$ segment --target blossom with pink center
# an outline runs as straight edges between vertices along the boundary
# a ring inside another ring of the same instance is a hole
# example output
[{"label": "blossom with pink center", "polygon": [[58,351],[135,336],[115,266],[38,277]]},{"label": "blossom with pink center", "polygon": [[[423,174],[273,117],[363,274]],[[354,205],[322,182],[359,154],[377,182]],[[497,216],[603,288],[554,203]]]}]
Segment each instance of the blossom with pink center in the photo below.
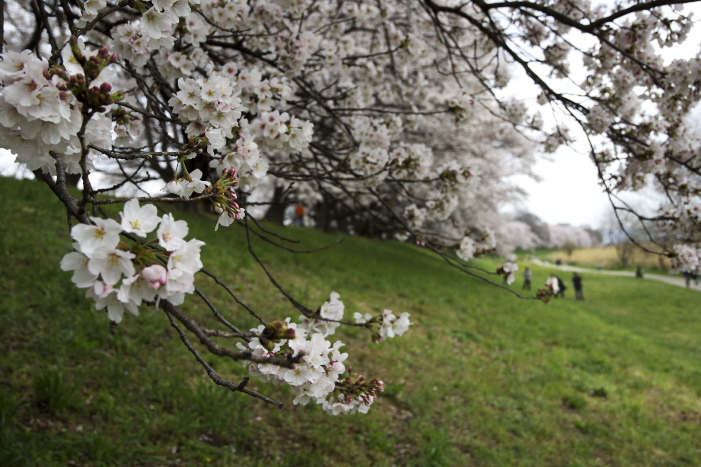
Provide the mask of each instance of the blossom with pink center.
[{"label": "blossom with pink center", "polygon": [[185,243],[184,238],[188,233],[189,229],[186,222],[181,220],[176,221],[171,214],[165,214],[157,231],[157,235],[160,246],[169,251],[174,251],[176,250]]},{"label": "blossom with pink center", "polygon": [[144,268],[141,272],[141,276],[147,283],[149,287],[155,290],[162,286],[166,284],[168,275],[166,268],[157,264]]}]

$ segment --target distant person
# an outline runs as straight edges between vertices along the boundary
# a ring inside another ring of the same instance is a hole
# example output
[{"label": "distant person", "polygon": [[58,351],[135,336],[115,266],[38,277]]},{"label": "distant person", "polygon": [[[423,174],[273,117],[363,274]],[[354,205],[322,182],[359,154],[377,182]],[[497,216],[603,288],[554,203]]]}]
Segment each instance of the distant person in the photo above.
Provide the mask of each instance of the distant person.
[{"label": "distant person", "polygon": [[572,280],[574,287],[576,296],[576,300],[580,300],[583,301],[584,299],[582,283],[582,278],[579,274],[575,272]]},{"label": "distant person", "polygon": [[522,290],[526,290],[530,291],[531,289],[533,271],[527,266],[523,274],[524,278],[524,282],[523,285]]},{"label": "distant person", "polygon": [[699,274],[695,274],[693,275],[695,286],[699,286],[701,278]]},{"label": "distant person", "polygon": [[551,290],[553,294],[556,298],[559,291],[559,283],[557,277],[553,274],[551,274],[549,278],[546,281],[546,286],[548,286]]},{"label": "distant person", "polygon": [[692,277],[692,276],[691,272],[687,271],[686,270],[683,274],[685,279],[686,287],[687,289],[688,287],[689,289]]},{"label": "distant person", "polygon": [[603,268],[603,264],[600,260],[597,264],[597,268],[600,272]]},{"label": "distant person", "polygon": [[566,286],[564,282],[559,276],[555,276],[556,279],[558,283],[559,292],[558,292],[557,296],[564,299],[565,297],[565,291],[567,287]]},{"label": "distant person", "polygon": [[303,203],[298,203],[298,204],[295,210],[295,223],[298,225],[303,227],[305,224],[305,219],[307,212],[305,207]]},{"label": "distant person", "polygon": [[638,266],[636,270],[635,278],[640,278],[640,279],[644,278],[643,270],[642,267]]}]

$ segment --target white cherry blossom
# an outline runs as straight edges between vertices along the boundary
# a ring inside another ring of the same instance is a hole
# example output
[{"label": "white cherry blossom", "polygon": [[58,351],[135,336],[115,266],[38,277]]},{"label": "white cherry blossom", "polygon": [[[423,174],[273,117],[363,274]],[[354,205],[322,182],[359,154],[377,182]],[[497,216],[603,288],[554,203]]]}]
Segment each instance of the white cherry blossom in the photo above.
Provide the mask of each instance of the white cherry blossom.
[{"label": "white cherry blossom", "polygon": [[157,208],[153,205],[147,205],[140,207],[137,199],[130,199],[124,206],[124,208],[120,215],[122,219],[121,224],[122,230],[126,232],[133,233],[141,237],[145,237],[149,233],[153,231],[158,225],[161,219],[157,216]]},{"label": "white cherry blossom", "polygon": [[89,257],[97,250],[111,250],[115,249],[120,240],[121,225],[112,219],[105,219],[90,217],[94,225],[77,224],[71,231],[71,235],[78,244],[80,251]]},{"label": "white cherry blossom", "polygon": [[165,214],[163,217],[157,232],[159,243],[162,247],[169,251],[174,251],[181,247],[185,242],[184,238],[188,233],[189,229],[186,222],[181,220],[175,220],[172,214]]}]

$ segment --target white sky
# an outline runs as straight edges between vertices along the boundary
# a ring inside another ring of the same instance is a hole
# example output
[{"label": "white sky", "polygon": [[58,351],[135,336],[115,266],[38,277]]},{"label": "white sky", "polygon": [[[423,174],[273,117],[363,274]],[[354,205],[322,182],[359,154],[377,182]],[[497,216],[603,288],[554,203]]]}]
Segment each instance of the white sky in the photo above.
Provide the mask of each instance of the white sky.
[{"label": "white sky", "polygon": [[533,169],[542,179],[539,183],[528,177],[520,175],[511,179],[529,194],[525,202],[507,208],[506,210],[520,209],[531,212],[549,224],[567,223],[572,225],[598,227],[609,209],[609,202],[599,185],[595,166],[588,156],[576,152],[570,148],[563,147],[548,160],[541,156]]}]

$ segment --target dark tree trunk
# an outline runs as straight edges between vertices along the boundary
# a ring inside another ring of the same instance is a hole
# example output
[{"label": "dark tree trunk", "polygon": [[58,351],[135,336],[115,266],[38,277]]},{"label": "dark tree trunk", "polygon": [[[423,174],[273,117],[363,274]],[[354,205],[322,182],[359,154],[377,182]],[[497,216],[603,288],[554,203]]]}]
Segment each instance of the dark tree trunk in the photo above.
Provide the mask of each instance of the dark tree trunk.
[{"label": "dark tree trunk", "polygon": [[332,230],[331,225],[331,221],[333,218],[333,200],[332,200],[324,196],[324,200],[315,206],[315,219],[317,227],[322,230],[328,232]]},{"label": "dark tree trunk", "polygon": [[82,174],[66,174],[65,178],[66,182],[66,185],[70,187],[77,187],[78,183],[82,178]]},{"label": "dark tree trunk", "polygon": [[285,191],[283,187],[279,186],[275,186],[274,192],[271,204],[265,216],[266,220],[282,226],[284,219],[284,214],[287,202],[285,202],[284,195]]}]

